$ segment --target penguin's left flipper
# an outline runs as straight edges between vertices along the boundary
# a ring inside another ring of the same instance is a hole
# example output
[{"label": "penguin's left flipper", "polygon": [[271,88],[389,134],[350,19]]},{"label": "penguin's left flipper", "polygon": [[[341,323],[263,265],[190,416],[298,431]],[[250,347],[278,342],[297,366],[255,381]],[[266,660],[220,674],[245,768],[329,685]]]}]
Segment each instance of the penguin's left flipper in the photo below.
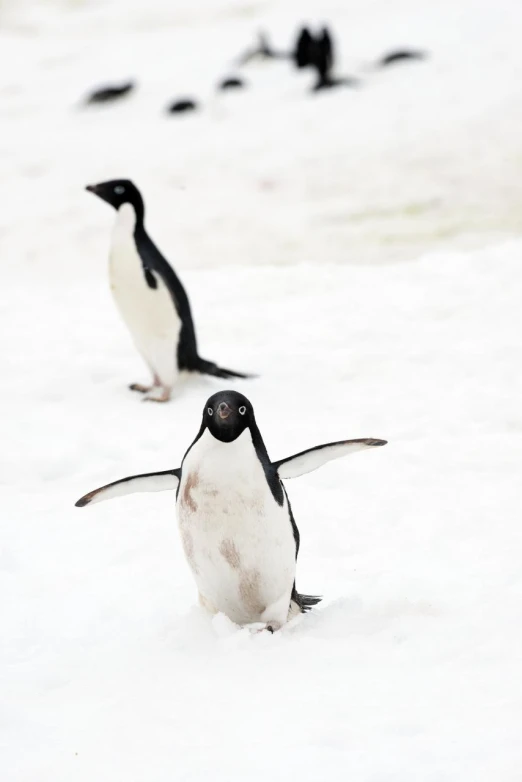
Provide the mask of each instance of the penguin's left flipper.
[{"label": "penguin's left flipper", "polygon": [[75,504],[76,507],[83,507],[86,505],[138,492],[153,492],[171,490],[176,490],[178,486],[181,472],[179,468],[174,470],[130,476],[103,486],[88,493],[78,500]]},{"label": "penguin's left flipper", "polygon": [[286,479],[297,477],[313,471],[330,461],[348,455],[357,451],[377,446],[384,446],[388,441],[372,438],[364,438],[337,442],[320,445],[278,461],[272,463],[278,474],[279,478]]}]

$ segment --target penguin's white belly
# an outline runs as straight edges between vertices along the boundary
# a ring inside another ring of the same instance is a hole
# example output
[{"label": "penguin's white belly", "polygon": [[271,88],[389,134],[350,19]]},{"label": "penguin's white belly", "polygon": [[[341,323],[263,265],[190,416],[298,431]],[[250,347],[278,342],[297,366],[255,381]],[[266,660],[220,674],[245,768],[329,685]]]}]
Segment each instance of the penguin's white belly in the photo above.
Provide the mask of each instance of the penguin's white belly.
[{"label": "penguin's white belly", "polygon": [[163,385],[172,386],[178,373],[177,360],[177,349],[181,323],[169,290],[157,273],[152,272],[157,284],[157,288],[151,288],[146,281],[142,263],[137,251],[132,233],[122,228],[119,214],[115,229],[110,254],[109,271],[111,290],[118,309],[132,336],[138,350],[153,372],[158,375]]},{"label": "penguin's white belly", "polygon": [[277,504],[267,483],[262,466],[257,458],[250,438],[250,453],[237,454],[239,441],[250,436],[246,431],[235,443],[221,444],[203,458],[196,458],[201,440],[213,437],[206,431],[188,454],[183,467],[183,475],[177,499],[177,513],[182,542],[187,559],[204,602],[213,610],[222,611],[235,623],[272,622],[282,624],[287,620],[292,588],[295,577],[295,544],[286,496],[282,507]]}]

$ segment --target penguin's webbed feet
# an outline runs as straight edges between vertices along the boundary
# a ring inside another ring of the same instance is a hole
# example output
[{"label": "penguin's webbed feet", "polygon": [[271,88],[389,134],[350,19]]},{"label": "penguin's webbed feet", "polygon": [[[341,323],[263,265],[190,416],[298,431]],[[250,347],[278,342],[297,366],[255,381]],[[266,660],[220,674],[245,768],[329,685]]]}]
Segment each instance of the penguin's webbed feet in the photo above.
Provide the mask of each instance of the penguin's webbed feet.
[{"label": "penguin's webbed feet", "polygon": [[147,386],[143,384],[138,383],[134,383],[129,385],[129,390],[145,394],[149,393],[153,388],[155,386]]},{"label": "penguin's webbed feet", "polygon": [[154,388],[149,390],[149,391],[142,401],[147,402],[149,401],[152,402],[164,403],[169,401],[171,396],[171,389],[168,387],[162,387],[158,388],[154,387]]},{"label": "penguin's webbed feet", "polygon": [[254,622],[242,626],[252,634],[255,635],[268,632],[271,634],[273,634],[280,629],[282,625],[277,622],[271,622],[267,623],[263,622]]}]

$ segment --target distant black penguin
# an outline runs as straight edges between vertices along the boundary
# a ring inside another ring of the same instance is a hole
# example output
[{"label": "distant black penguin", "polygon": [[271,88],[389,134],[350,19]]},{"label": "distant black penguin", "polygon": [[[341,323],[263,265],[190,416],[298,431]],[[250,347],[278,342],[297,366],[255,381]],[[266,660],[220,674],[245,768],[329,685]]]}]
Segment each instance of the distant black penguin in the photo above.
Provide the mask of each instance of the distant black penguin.
[{"label": "distant black penguin", "polygon": [[111,180],[85,188],[114,207],[117,212],[110,249],[109,270],[111,288],[115,302],[139,352],[152,373],[153,380],[150,386],[132,384],[131,389],[145,394],[148,401],[167,402],[181,371],[196,372],[222,378],[238,377],[243,378],[247,375],[223,368],[202,358],[198,352],[195,329],[188,297],[183,285],[168,262],[159,251],[146,231],[144,223],[145,207],[140,192],[130,180]]},{"label": "distant black penguin", "polygon": [[303,27],[298,31],[298,35],[294,50],[294,61],[297,68],[301,69],[310,66],[313,62],[315,55],[314,50],[316,46],[316,42],[307,27]]},{"label": "distant black penguin", "polygon": [[412,60],[421,60],[426,58],[426,52],[418,50],[396,50],[385,55],[378,61],[378,65],[382,67],[401,62]]},{"label": "distant black penguin", "polygon": [[93,90],[87,97],[85,102],[88,104],[106,103],[123,97],[131,92],[136,87],[135,82],[130,81],[117,85],[109,85]]},{"label": "distant black penguin", "polygon": [[316,67],[320,67],[328,72],[332,69],[334,61],[334,55],[333,44],[331,34],[327,27],[323,27],[320,33],[316,36],[312,35],[308,27],[300,28],[294,50],[293,58],[297,68],[303,68],[311,66]]},{"label": "distant black penguin", "polygon": [[198,105],[194,100],[187,98],[182,99],[178,99],[172,102],[167,108],[167,113],[184,113],[194,111],[197,109]]},{"label": "distant black penguin", "polygon": [[325,26],[318,37],[319,50],[321,53],[324,60],[326,69],[331,72],[334,64],[334,52],[332,36],[328,28]]},{"label": "distant black penguin", "polygon": [[336,77],[332,76],[332,71],[334,63],[334,52],[332,38],[330,33],[326,27],[325,27],[317,38],[314,50],[314,58],[311,64],[316,70],[319,78],[311,90],[316,91],[342,86],[349,87],[354,87],[358,85],[358,80],[351,77]]},{"label": "distant black penguin", "polygon": [[317,91],[340,86],[355,87],[359,83],[356,79],[349,77],[334,77],[332,73],[334,65],[335,55],[332,37],[329,28],[325,26],[315,37],[307,27],[300,28],[294,51],[294,62],[298,68],[312,67],[317,73],[317,80],[311,91]]},{"label": "distant black penguin", "polygon": [[277,461],[271,461],[255,419],[253,407],[246,397],[234,391],[220,391],[206,401],[199,431],[177,469],[128,477],[90,492],[76,502],[77,507],[136,492],[175,490],[177,519],[184,552],[198,588],[200,603],[212,613],[222,612],[238,625],[262,624],[259,629],[277,630],[291,618],[318,603],[320,598],[300,594],[296,588],[295,576],[300,537],[283,481],[311,472],[329,461],[359,450],[385,445],[387,441],[367,438],[320,445]]},{"label": "distant black penguin", "polygon": [[226,91],[230,90],[241,89],[245,87],[245,81],[238,77],[229,77],[221,80],[218,85],[218,89],[222,91]]}]

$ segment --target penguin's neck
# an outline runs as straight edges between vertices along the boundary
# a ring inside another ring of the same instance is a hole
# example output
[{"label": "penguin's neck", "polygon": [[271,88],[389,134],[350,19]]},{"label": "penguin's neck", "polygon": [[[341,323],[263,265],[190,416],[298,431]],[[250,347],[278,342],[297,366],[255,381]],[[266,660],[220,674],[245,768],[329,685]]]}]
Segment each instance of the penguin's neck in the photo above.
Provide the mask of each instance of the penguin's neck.
[{"label": "penguin's neck", "polygon": [[186,456],[183,469],[189,472],[197,470],[205,480],[223,485],[232,484],[261,469],[261,465],[254,447],[249,429],[245,429],[241,435],[230,443],[225,443],[213,437],[209,430],[205,429]]},{"label": "penguin's neck", "polygon": [[143,219],[138,216],[133,205],[129,203],[123,203],[117,211],[116,220],[114,225],[112,239],[113,245],[122,244],[127,242],[133,240],[137,229],[143,228]]}]

